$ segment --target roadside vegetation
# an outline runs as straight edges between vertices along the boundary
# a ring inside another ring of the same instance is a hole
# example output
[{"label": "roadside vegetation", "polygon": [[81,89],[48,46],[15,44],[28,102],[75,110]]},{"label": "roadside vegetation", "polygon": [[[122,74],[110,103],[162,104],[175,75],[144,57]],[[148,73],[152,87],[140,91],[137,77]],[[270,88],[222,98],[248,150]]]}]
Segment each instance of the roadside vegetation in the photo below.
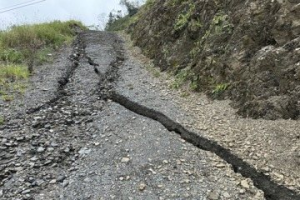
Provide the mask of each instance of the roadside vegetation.
[{"label": "roadside vegetation", "polygon": [[51,62],[53,58],[53,53],[64,45],[70,45],[76,34],[76,29],[85,29],[85,27],[79,22],[71,20],[66,22],[56,21],[46,23],[31,25],[13,26],[7,30],[0,32],[0,98],[5,101],[9,101],[13,100],[16,93],[23,93],[26,87],[26,81],[30,75],[30,74],[34,72],[34,68],[46,62]]},{"label": "roadside vegetation", "polygon": [[132,24],[136,21],[138,20],[138,14],[140,9],[144,9],[147,6],[153,2],[153,0],[147,0],[145,4],[142,6],[136,1],[124,0],[120,0],[120,5],[126,6],[125,7],[127,11],[127,14],[123,15],[121,11],[116,11],[118,12],[111,11],[108,16],[109,18],[105,28],[106,31],[121,31],[126,29]]}]

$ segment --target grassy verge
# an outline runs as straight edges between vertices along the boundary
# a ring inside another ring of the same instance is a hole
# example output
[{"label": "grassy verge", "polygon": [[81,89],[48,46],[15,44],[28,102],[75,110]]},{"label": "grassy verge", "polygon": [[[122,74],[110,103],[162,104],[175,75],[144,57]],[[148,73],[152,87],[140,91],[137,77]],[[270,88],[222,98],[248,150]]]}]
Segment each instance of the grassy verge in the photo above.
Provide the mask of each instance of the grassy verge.
[{"label": "grassy verge", "polygon": [[64,45],[71,44],[76,34],[76,29],[80,28],[82,30],[86,29],[80,22],[74,21],[60,22],[62,21],[52,21],[54,22],[30,25],[14,26],[5,31],[0,31],[0,97],[4,100],[8,101],[13,99],[13,95],[10,94],[15,91],[22,92],[25,87],[21,82],[27,79],[37,66],[53,60],[52,56],[55,51]]},{"label": "grassy verge", "polygon": [[[55,21],[53,22],[40,24],[30,25],[15,26],[6,31],[0,32],[0,61],[8,63],[16,63],[18,64],[23,63],[27,64],[34,59],[38,59],[43,52],[50,52],[55,50],[59,48],[65,44],[70,44],[76,34],[75,29],[76,27],[80,27],[82,29],[86,29],[80,22],[74,21],[61,22],[59,21]],[[43,55],[41,60],[44,60]]]},{"label": "grassy verge", "polygon": [[0,65],[0,95],[2,100],[5,101],[10,101],[14,99],[14,94],[17,93],[23,93],[26,87],[26,83],[23,81],[26,80],[29,76],[29,72],[26,66],[22,65],[11,64],[9,65]]}]

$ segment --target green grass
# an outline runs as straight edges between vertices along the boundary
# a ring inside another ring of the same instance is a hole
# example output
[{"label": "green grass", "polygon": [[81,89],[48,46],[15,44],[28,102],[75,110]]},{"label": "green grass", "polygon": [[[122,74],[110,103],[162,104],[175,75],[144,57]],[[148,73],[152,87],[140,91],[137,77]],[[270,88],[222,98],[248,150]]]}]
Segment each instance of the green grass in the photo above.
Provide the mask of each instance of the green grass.
[{"label": "green grass", "polygon": [[172,82],[171,88],[175,89],[179,89],[180,87],[184,85],[189,78],[190,76],[190,70],[184,69],[180,71],[175,75],[175,78],[173,84]]},{"label": "green grass", "polygon": [[19,83],[23,80],[29,79],[28,78],[30,74],[27,67],[28,66],[22,65],[10,64],[12,65],[0,65],[0,95],[3,101],[12,101],[14,98],[13,93],[17,92],[20,93],[24,93],[26,86],[24,83]]},{"label": "green grass", "polygon": [[148,70],[153,76],[157,78],[161,76],[160,70],[154,67],[154,66],[151,62],[151,64],[146,65],[146,70]]},{"label": "green grass", "polygon": [[70,45],[76,34],[76,28],[79,27],[83,30],[87,29],[79,22],[71,20],[66,22],[56,21],[40,24],[28,25],[14,26],[5,31],[0,31],[0,98],[5,101],[10,101],[14,99],[14,94],[17,92],[21,94],[25,92],[26,86],[24,80],[28,79],[30,74],[27,66],[33,65],[33,69],[39,65],[44,63],[53,61],[53,57],[51,54],[64,45]]},{"label": "green grass", "polygon": [[223,83],[225,84],[217,84],[213,90],[212,93],[215,98],[219,97],[220,95],[224,93],[224,91],[225,91],[229,88],[229,84]]},{"label": "green grass", "polygon": [[36,64],[39,65],[40,65],[47,62],[48,63],[54,62],[53,61],[53,51],[52,49],[48,47],[47,49],[47,47],[42,49],[36,53]]},{"label": "green grass", "polygon": [[10,102],[8,101],[13,101],[14,99],[14,95],[2,95],[1,97],[3,101]]},{"label": "green grass", "polygon": [[194,11],[196,7],[194,6],[196,5],[191,2],[189,5],[189,9],[186,13],[182,13],[178,16],[174,25],[174,30],[178,31],[183,29],[186,25],[187,26]]},{"label": "green grass", "polygon": [[[60,22],[62,21],[53,21],[53,22],[38,24],[30,25],[14,26],[7,30],[0,33],[0,61],[8,63],[18,63],[16,64],[25,63],[32,58],[36,59],[36,57],[43,53],[46,48],[47,53],[52,52],[59,48],[65,44],[70,44],[76,34],[74,28],[75,27],[81,27],[82,30],[86,29],[80,22],[74,21]],[[45,62],[48,60],[43,58],[39,60]]]},{"label": "green grass", "polygon": [[73,27],[78,26],[85,30],[85,28],[80,22],[74,21],[63,22],[59,21],[55,21],[41,24],[29,25],[15,26],[8,30],[0,33],[0,40],[1,46],[8,48],[18,48],[31,46],[38,43],[53,47],[59,47],[66,42],[70,42],[75,34]]},{"label": "green grass", "polygon": [[10,65],[0,65],[0,80],[3,80],[0,82],[7,81],[14,81],[28,78],[29,74],[29,73],[26,66],[22,65],[18,65],[12,64]]},{"label": "green grass", "polygon": [[0,116],[0,125],[4,125],[5,121],[5,118],[2,116]]}]

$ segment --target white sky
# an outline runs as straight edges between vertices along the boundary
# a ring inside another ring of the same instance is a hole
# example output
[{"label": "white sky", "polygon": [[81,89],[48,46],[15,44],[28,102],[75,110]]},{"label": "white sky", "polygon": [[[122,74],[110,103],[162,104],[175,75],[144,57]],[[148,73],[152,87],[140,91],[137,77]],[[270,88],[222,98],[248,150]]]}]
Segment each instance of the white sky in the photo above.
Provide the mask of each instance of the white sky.
[{"label": "white sky", "polygon": [[[3,13],[0,13],[0,29],[4,29],[9,26],[14,25],[28,23],[34,23],[57,20],[61,20],[63,21],[71,19],[79,20],[83,22],[86,26],[94,25],[98,26],[102,29],[109,12],[113,10],[121,10],[122,8],[119,4],[119,0],[47,0],[37,4],[7,12]],[[31,1],[32,0],[0,0],[0,12],[4,10],[9,7],[19,4]],[[143,0],[139,0],[139,2],[143,2]]]}]

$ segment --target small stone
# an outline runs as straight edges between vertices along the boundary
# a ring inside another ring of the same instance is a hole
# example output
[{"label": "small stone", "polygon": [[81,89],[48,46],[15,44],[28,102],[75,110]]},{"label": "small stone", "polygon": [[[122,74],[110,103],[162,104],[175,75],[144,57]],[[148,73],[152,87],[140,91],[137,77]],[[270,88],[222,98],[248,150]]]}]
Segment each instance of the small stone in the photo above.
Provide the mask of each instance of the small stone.
[{"label": "small stone", "polygon": [[48,165],[52,163],[52,161],[50,160],[46,160],[44,163],[44,165]]},{"label": "small stone", "polygon": [[274,174],[279,180],[283,180],[284,176],[281,174],[274,172]]},{"label": "small stone", "polygon": [[244,194],[246,192],[245,189],[240,189],[239,192],[240,194]]},{"label": "small stone", "polygon": [[151,168],[149,168],[149,170],[152,174],[156,175],[158,173],[156,172]]},{"label": "small stone", "polygon": [[13,146],[13,143],[12,142],[8,142],[4,144],[5,146],[9,147]]},{"label": "small stone", "polygon": [[45,150],[45,148],[43,147],[38,147],[37,152],[40,153],[44,152]]},{"label": "small stone", "polygon": [[51,147],[58,147],[59,145],[57,143],[53,142],[49,145],[51,145]]},{"label": "small stone", "polygon": [[249,189],[250,187],[247,180],[242,180],[241,182],[241,186],[246,189]]},{"label": "small stone", "polygon": [[26,140],[25,139],[25,137],[23,136],[19,136],[21,137],[17,137],[16,139],[18,142]]},{"label": "small stone", "polygon": [[225,198],[230,198],[230,194],[228,192],[224,192],[223,195]]},{"label": "small stone", "polygon": [[30,159],[32,161],[37,161],[39,159],[35,156]]},{"label": "small stone", "polygon": [[189,179],[186,179],[181,182],[183,184],[187,184],[191,182]]},{"label": "small stone", "polygon": [[101,144],[99,142],[95,142],[94,144],[95,146],[99,146]]},{"label": "small stone", "polygon": [[54,184],[58,181],[55,179],[52,180],[48,183],[53,184]]},{"label": "small stone", "polygon": [[29,189],[22,191],[22,193],[23,195],[28,194],[32,191]]},{"label": "small stone", "polygon": [[63,150],[65,153],[69,153],[70,152],[70,148],[68,147],[67,147]]},{"label": "small stone", "polygon": [[69,185],[69,181],[65,180],[66,181],[63,181],[62,185],[64,186],[62,187],[67,187]]},{"label": "small stone", "polygon": [[21,167],[20,167],[13,168],[17,171],[21,171],[25,168]]},{"label": "small stone", "polygon": [[89,183],[93,181],[88,177],[86,177],[83,181],[87,183]]},{"label": "small stone", "polygon": [[57,182],[63,182],[64,181],[66,177],[63,175],[61,177],[60,175],[57,179]]},{"label": "small stone", "polygon": [[264,167],[261,169],[265,172],[270,172],[270,168],[268,167]]},{"label": "small stone", "polygon": [[41,179],[37,179],[39,180],[36,180],[36,185],[39,186],[41,186],[44,182],[45,184],[45,181]]},{"label": "small stone", "polygon": [[146,184],[142,183],[139,185],[139,190],[142,191],[144,191],[146,188]]},{"label": "small stone", "polygon": [[86,155],[90,153],[91,151],[92,150],[85,147],[79,150],[79,152],[80,155]]},{"label": "small stone", "polygon": [[3,195],[3,190],[0,190],[0,197],[4,196]]},{"label": "small stone", "polygon": [[131,160],[129,159],[131,158],[125,157],[121,159],[121,162],[123,163],[127,163]]},{"label": "small stone", "polygon": [[51,125],[50,124],[46,124],[44,127],[44,128],[49,129],[51,128]]},{"label": "small stone", "polygon": [[208,199],[213,200],[218,200],[219,199],[219,195],[217,191],[213,190],[215,191],[211,191],[208,196]]},{"label": "small stone", "polygon": [[47,151],[51,152],[55,150],[54,149],[53,147],[49,147],[48,146]]},{"label": "small stone", "polygon": [[226,165],[222,163],[221,163],[214,165],[218,168],[222,168],[226,167]]}]

